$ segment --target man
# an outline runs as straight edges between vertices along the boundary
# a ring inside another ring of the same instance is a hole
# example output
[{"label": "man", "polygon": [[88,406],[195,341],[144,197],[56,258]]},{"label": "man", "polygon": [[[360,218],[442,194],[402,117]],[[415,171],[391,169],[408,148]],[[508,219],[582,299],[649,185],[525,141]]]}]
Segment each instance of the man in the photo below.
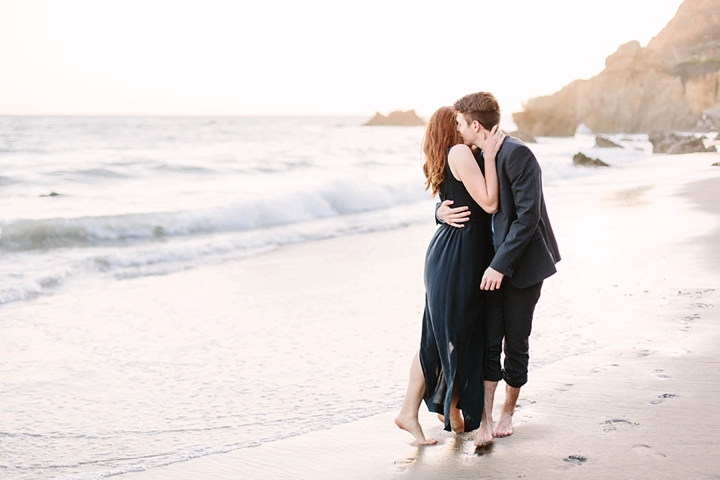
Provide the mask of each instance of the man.
[{"label": "man", "polygon": [[[491,442],[494,437],[510,436],[513,432],[512,419],[521,388],[527,381],[529,354],[528,340],[531,331],[534,308],[540,296],[543,280],[556,272],[555,264],[560,258],[557,244],[551,228],[543,197],[540,166],[530,149],[518,139],[507,136],[496,157],[499,186],[499,208],[492,218],[494,258],[482,277],[480,288],[488,291],[488,307],[485,321],[488,346],[488,354],[484,385],[485,401],[483,416],[476,444],[483,445]],[[481,147],[494,126],[500,123],[500,111],[498,103],[491,93],[479,92],[462,97],[453,106],[457,114],[458,130],[465,144]],[[452,200],[447,200],[438,207],[436,215],[439,220],[459,228],[470,218],[466,207],[450,208]],[[494,431],[492,415],[495,391],[501,378],[506,382],[506,399]],[[500,357],[504,340],[505,361],[501,369]]]}]

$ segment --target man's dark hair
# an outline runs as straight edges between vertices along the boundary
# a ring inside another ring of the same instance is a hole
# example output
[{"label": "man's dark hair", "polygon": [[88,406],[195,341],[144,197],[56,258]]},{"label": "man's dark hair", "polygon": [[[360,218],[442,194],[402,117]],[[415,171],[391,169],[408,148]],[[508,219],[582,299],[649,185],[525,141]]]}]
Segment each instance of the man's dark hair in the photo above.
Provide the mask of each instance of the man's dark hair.
[{"label": "man's dark hair", "polygon": [[453,108],[455,111],[463,114],[468,123],[472,123],[472,121],[478,121],[485,129],[490,130],[500,122],[500,110],[499,105],[495,97],[490,92],[477,92],[465,96],[455,102]]}]

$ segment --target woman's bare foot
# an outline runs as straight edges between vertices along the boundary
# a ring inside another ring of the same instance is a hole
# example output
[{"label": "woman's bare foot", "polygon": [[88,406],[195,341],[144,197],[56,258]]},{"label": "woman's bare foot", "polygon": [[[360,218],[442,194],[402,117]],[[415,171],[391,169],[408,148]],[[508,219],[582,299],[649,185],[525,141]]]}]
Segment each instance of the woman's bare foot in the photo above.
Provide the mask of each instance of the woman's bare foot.
[{"label": "woman's bare foot", "polygon": [[460,410],[452,408],[450,412],[450,421],[451,429],[454,433],[459,434],[464,432],[464,419]]},{"label": "woman's bare foot", "polygon": [[[452,431],[457,434],[464,433],[464,419],[458,410],[457,416],[451,413],[450,422]],[[440,422],[444,424],[445,422],[445,417],[441,414],[437,414],[437,417]]]},{"label": "woman's bare foot", "polygon": [[419,445],[432,445],[437,443],[437,440],[433,439],[428,439],[425,437],[421,427],[417,419],[401,419],[399,415],[395,420],[395,424],[401,429],[406,431],[412,434],[415,438]]},{"label": "woman's bare foot", "polygon": [[502,412],[494,429],[494,436],[500,438],[509,436],[513,434],[512,417],[513,416],[503,413]]}]

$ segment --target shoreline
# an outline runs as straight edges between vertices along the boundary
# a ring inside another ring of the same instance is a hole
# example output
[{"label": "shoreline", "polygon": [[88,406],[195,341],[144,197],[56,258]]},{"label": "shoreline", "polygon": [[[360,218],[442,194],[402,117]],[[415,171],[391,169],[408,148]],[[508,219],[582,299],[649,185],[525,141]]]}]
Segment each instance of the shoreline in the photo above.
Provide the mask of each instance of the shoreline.
[{"label": "shoreline", "polygon": [[[513,436],[498,440],[486,451],[474,452],[471,434],[456,435],[442,431],[442,426],[422,405],[420,418],[427,435],[439,439],[437,446],[417,447],[408,435],[393,425],[394,410],[313,432],[223,454],[211,455],[123,476],[128,479],[215,478],[392,478],[401,473],[411,478],[476,478],[480,475],[495,478],[606,478],[610,477],[657,478],[712,478],[720,469],[720,461],[713,453],[720,445],[720,422],[711,400],[720,394],[720,357],[715,348],[720,340],[720,327],[715,320],[720,312],[720,252],[713,240],[720,225],[720,204],[713,201],[720,185],[720,172],[708,167],[719,156],[703,154],[663,158],[635,167],[657,169],[657,178],[646,178],[640,173],[626,179],[620,168],[601,179],[580,179],[546,190],[551,217],[564,255],[558,274],[548,280],[536,313],[531,350],[531,378],[520,397]],[[263,256],[268,265],[304,255],[326,255],[367,241],[377,252],[410,244],[416,254],[434,227],[418,226],[395,231],[324,240],[314,246],[292,245]],[[367,266],[378,275],[395,275],[402,282],[387,282],[404,303],[409,293],[417,294],[418,267],[408,272],[370,260]],[[589,192],[584,202],[565,202],[579,188]],[[357,293],[371,303],[378,299],[376,291],[359,289]],[[417,331],[418,322],[409,311],[408,324]],[[499,387],[495,408],[496,418],[503,392]],[[415,285],[409,289],[401,287],[410,277]]]},{"label": "shoreline", "polygon": [[[399,474],[414,478],[455,477],[605,478],[609,477],[670,478],[709,476],[720,468],[710,453],[720,445],[720,427],[708,400],[718,394],[718,313],[720,276],[715,238],[720,222],[712,188],[720,181],[720,169],[710,166],[720,155],[663,156],[552,183],[544,191],[563,257],[558,273],[546,281],[536,313],[531,339],[530,382],[523,390],[515,419],[516,434],[479,453],[472,446],[472,434],[454,436],[422,407],[419,415],[428,436],[439,438],[441,445],[420,448],[392,422],[405,392],[408,368],[419,341],[423,302],[423,258],[436,226],[429,219],[422,225],[286,245],[262,254],[164,275],[86,284],[80,294],[65,291],[3,310],[5,355],[13,360],[0,368],[7,389],[15,389],[4,403],[13,437],[4,446],[9,478],[49,476],[80,479],[142,475],[144,480],[186,478],[391,478]],[[26,416],[36,422],[28,428],[22,422]],[[500,387],[496,407],[503,401]]]}]

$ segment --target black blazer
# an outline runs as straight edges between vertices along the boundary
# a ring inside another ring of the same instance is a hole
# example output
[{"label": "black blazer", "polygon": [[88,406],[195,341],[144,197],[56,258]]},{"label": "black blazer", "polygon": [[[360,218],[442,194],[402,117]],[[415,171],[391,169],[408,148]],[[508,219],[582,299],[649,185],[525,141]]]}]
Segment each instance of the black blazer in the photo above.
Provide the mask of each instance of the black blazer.
[{"label": "black blazer", "polygon": [[524,143],[513,137],[507,135],[496,157],[496,163],[499,181],[499,203],[498,210],[493,217],[493,242],[496,253],[489,267],[504,274],[508,281],[517,288],[524,288],[538,283],[556,272],[555,264],[561,259],[557,243],[548,217],[542,189],[542,176],[541,169],[534,155]]}]

